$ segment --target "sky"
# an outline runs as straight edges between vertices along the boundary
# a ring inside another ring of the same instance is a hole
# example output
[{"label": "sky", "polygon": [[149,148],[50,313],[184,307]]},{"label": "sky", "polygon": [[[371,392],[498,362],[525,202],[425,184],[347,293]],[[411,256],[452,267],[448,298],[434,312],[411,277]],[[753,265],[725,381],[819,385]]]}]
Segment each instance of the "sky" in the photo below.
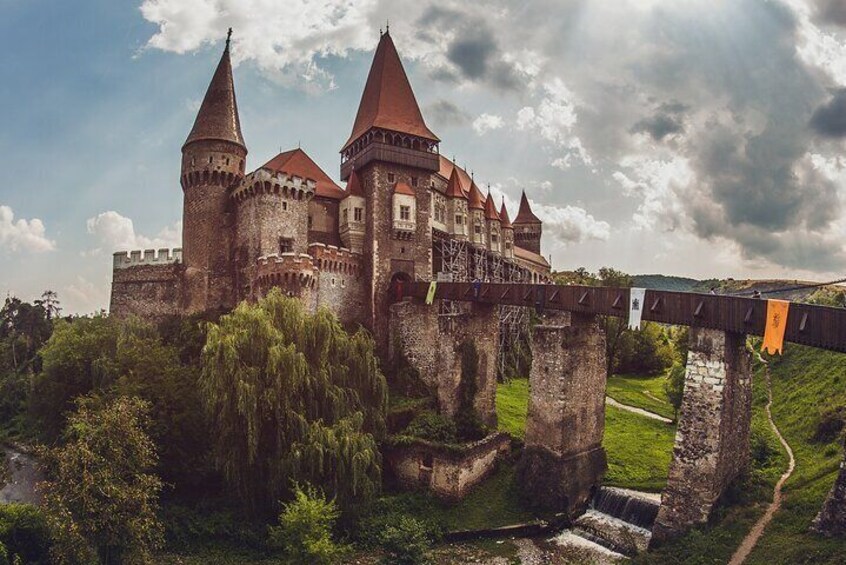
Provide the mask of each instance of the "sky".
[{"label": "sky", "polygon": [[441,152],[473,172],[478,184],[506,202],[513,218],[522,189],[544,222],[543,252],[558,270],[612,266],[630,273],[715,277],[829,280],[846,276],[846,162],[842,156],[846,134],[846,2],[840,0],[497,0],[125,0],[0,0],[0,156],[0,292],[31,300],[48,288],[59,292],[66,313],[88,313],[108,307],[112,252],[181,245],[180,152],[223,47],[227,28],[233,27],[232,51],[237,95],[250,170],[299,143],[335,180],[339,175],[339,150],[350,131],[380,30],[388,24],[429,127],[442,139]]}]

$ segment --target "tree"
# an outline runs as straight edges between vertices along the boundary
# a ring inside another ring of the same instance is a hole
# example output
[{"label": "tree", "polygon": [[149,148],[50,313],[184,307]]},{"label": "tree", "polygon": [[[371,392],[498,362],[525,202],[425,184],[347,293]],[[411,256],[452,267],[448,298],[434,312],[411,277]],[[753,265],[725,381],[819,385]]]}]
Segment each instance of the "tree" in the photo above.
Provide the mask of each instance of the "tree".
[{"label": "tree", "polygon": [[14,297],[7,297],[0,313],[0,374],[12,372],[21,373],[37,370],[38,351],[51,334],[52,327],[46,311],[39,303],[31,304]]},{"label": "tree", "polygon": [[154,445],[146,433],[148,404],[140,399],[121,397],[104,406],[83,398],[77,403],[78,409],[68,420],[66,445],[44,452],[52,477],[41,484],[45,506],[54,539],[53,552],[55,560],[60,563],[90,562],[95,558],[102,564],[112,564],[149,561],[153,550],[162,543],[162,528],[156,516],[161,480],[151,472],[157,461]]},{"label": "tree", "polygon": [[678,412],[681,406],[683,396],[685,381],[685,368],[684,364],[676,362],[672,367],[668,374],[664,387],[668,398],[674,409],[674,419],[678,420]]},{"label": "tree", "polygon": [[327,500],[323,492],[307,484],[304,489],[296,485],[294,489],[294,500],[282,506],[282,511],[279,516],[279,525],[269,527],[269,545],[285,548],[285,552],[291,563],[310,563],[316,565],[329,565],[338,561],[346,551],[345,547],[332,541],[332,530],[340,514],[334,500]]},{"label": "tree", "polygon": [[291,480],[318,486],[344,506],[350,502],[370,498],[379,488],[381,477],[381,457],[376,443],[384,433],[388,386],[379,370],[372,339],[362,330],[351,335],[346,333],[332,314],[323,308],[314,315],[307,314],[299,301],[285,297],[276,289],[256,304],[243,303],[216,324],[209,324],[200,386],[211,418],[214,461],[250,512],[258,513],[271,511],[269,502],[288,496]]},{"label": "tree", "polygon": [[61,311],[60,302],[58,298],[58,294],[54,291],[48,289],[43,292],[40,300],[36,300],[34,303],[44,308],[48,321],[57,318]]},{"label": "tree", "polygon": [[621,335],[618,343],[614,371],[618,373],[624,373],[646,375],[652,375],[660,373],[672,365],[675,359],[676,352],[668,336],[659,324],[643,322],[640,331],[626,331]]}]

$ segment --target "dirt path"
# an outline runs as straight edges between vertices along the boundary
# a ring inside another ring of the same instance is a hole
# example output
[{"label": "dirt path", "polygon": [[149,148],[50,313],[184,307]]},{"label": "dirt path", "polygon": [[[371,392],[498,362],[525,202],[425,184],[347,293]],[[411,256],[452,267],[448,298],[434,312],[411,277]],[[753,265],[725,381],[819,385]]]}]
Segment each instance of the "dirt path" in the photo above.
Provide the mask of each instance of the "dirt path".
[{"label": "dirt path", "polygon": [[[744,539],[730,560],[729,565],[741,565],[752,551],[772,518],[780,507],[782,500],[782,489],[783,485],[793,472],[795,467],[795,461],[793,451],[780,432],[773,420],[771,411],[772,399],[772,391],[769,371],[766,367],[765,373],[768,395],[768,402],[766,406],[766,412],[769,423],[789,457],[789,464],[787,469],[776,484],[772,501],[764,514],[757,522]],[[765,360],[760,360],[766,364]]]},{"label": "dirt path", "polygon": [[609,396],[606,396],[606,404],[630,412],[649,418],[660,421],[667,424],[672,423],[672,420],[655,413],[648,411],[644,409],[620,403]]}]

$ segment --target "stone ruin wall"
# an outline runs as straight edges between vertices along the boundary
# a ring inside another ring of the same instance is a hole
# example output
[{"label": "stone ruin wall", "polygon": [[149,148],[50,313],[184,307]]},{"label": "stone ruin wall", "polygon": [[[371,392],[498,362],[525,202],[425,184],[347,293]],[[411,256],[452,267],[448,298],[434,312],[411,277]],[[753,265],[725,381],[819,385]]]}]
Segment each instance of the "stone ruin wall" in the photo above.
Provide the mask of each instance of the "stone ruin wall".
[{"label": "stone ruin wall", "polygon": [[[453,417],[459,408],[459,389],[461,373],[461,355],[457,348],[467,339],[475,343],[479,357],[479,368],[477,380],[477,391],[474,406],[482,421],[490,427],[496,427],[496,365],[499,343],[499,324],[498,307],[474,303],[462,314],[455,319],[451,328],[441,329],[438,318],[439,300],[431,305],[406,300],[392,305],[390,309],[390,340],[389,357],[394,360],[396,355],[403,354],[410,365],[417,369],[422,380],[436,395],[440,412]],[[396,351],[397,345],[402,351]]]},{"label": "stone ruin wall", "polygon": [[158,254],[153,250],[114,253],[113,258],[113,275],[109,310],[111,314],[120,317],[135,315],[149,321],[158,321],[169,316],[183,314],[183,267],[181,249],[159,249]]}]

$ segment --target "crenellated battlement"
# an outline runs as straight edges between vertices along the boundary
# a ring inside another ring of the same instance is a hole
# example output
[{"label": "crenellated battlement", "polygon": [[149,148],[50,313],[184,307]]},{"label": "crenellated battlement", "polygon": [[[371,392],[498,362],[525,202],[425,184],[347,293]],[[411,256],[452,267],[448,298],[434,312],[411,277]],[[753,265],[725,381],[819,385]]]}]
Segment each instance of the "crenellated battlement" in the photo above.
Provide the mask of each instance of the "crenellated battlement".
[{"label": "crenellated battlement", "polygon": [[314,263],[311,256],[307,254],[287,253],[260,256],[252,269],[252,280],[263,287],[279,286],[285,288],[293,286],[310,286],[314,280],[315,272]]},{"label": "crenellated battlement", "polygon": [[287,199],[298,200],[308,200],[313,197],[316,189],[316,180],[308,178],[304,178],[294,175],[287,175],[283,172],[264,168],[260,168],[246,176],[232,192],[231,197],[238,202],[260,194],[275,194]]},{"label": "crenellated battlement", "polygon": [[113,269],[122,269],[145,265],[160,265],[182,263],[182,248],[169,249],[164,248],[157,251],[153,249],[116,252],[113,255]]},{"label": "crenellated battlement", "polygon": [[341,274],[348,274],[357,277],[362,273],[362,256],[346,248],[341,248],[331,245],[326,245],[322,243],[311,243],[308,249],[309,253],[312,258],[317,269],[321,272],[329,272]]}]

